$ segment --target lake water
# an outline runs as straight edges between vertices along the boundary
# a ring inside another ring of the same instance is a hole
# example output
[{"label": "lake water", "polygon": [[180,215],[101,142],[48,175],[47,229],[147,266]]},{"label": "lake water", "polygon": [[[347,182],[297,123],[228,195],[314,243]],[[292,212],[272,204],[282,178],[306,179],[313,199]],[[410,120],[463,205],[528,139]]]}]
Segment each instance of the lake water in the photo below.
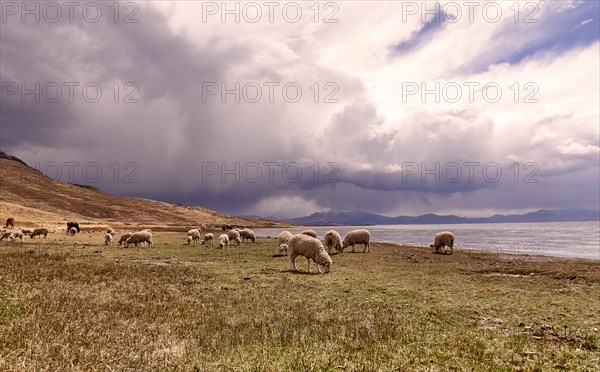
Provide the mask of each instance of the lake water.
[{"label": "lake water", "polygon": [[[345,233],[353,229],[362,228],[369,230],[373,241],[428,247],[432,244],[435,233],[446,230],[451,231],[456,235],[455,247],[463,250],[483,251],[510,254],[528,254],[572,258],[582,258],[600,261],[600,221],[584,221],[578,222],[519,223],[477,224],[404,225],[344,226],[332,226],[300,227],[287,229],[293,233],[298,233],[305,229],[312,229],[316,231],[321,239],[327,230],[334,229],[343,237]],[[255,229],[256,234],[261,237],[276,237],[282,229]]]}]

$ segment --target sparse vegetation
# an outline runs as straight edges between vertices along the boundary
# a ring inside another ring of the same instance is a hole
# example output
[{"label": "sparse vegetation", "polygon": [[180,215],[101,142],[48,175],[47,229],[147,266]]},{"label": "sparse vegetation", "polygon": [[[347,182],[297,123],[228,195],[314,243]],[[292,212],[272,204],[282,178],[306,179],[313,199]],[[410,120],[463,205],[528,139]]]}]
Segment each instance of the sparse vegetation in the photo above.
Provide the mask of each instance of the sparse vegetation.
[{"label": "sparse vegetation", "polygon": [[103,234],[90,234],[77,239],[51,235],[45,241],[0,244],[0,370],[127,370],[344,370],[480,370],[535,369],[596,370],[600,362],[598,309],[600,281],[599,262],[477,254],[456,250],[453,255],[434,255],[431,249],[372,243],[370,253],[344,253],[334,256],[331,274],[290,273],[288,257],[273,257],[278,251],[276,239],[258,239],[256,243],[223,249],[185,244],[181,233],[161,233],[154,236],[155,248],[103,247]]}]

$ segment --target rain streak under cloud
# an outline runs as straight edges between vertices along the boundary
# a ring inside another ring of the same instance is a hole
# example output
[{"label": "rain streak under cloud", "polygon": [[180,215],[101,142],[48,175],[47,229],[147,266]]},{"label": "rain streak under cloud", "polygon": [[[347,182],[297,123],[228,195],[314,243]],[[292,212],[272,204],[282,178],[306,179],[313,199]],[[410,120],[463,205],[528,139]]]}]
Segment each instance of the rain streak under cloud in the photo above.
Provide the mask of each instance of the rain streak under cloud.
[{"label": "rain streak under cloud", "polygon": [[467,2],[227,2],[1,2],[0,71],[2,98],[0,114],[1,150],[16,156],[55,178],[98,186],[107,192],[202,206],[231,214],[294,217],[327,210],[361,210],[385,215],[447,213],[475,216],[550,208],[599,207],[599,122],[600,9],[597,1]]}]

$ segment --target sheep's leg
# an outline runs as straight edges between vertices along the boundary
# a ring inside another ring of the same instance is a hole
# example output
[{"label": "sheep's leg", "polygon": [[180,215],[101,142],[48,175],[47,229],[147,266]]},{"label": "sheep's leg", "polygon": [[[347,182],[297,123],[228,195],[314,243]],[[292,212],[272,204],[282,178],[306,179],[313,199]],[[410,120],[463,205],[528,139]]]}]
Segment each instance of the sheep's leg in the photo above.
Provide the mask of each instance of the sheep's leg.
[{"label": "sheep's leg", "polygon": [[310,258],[307,258],[308,266],[308,273],[312,272],[311,271],[310,268],[311,262]]},{"label": "sheep's leg", "polygon": [[290,254],[290,260],[291,270],[294,271],[298,271],[296,265],[295,261],[297,256],[292,254],[291,256]]},{"label": "sheep's leg", "polygon": [[352,248],[352,253],[356,252],[355,251],[354,247],[355,248],[354,244],[353,243]]}]

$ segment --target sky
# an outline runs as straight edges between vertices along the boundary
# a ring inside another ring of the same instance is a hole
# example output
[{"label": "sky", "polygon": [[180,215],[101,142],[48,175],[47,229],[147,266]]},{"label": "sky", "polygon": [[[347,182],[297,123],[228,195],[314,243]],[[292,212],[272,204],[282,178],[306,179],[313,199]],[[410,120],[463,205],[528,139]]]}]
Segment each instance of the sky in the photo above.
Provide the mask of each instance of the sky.
[{"label": "sky", "polygon": [[228,214],[291,218],[329,210],[363,211],[391,216],[431,213],[482,216],[560,208],[600,208],[600,10],[599,1],[489,1],[483,2],[381,1],[210,2],[193,1],[70,2],[2,1],[0,18],[0,150],[16,156],[55,179],[93,185],[111,193],[207,207]]}]

